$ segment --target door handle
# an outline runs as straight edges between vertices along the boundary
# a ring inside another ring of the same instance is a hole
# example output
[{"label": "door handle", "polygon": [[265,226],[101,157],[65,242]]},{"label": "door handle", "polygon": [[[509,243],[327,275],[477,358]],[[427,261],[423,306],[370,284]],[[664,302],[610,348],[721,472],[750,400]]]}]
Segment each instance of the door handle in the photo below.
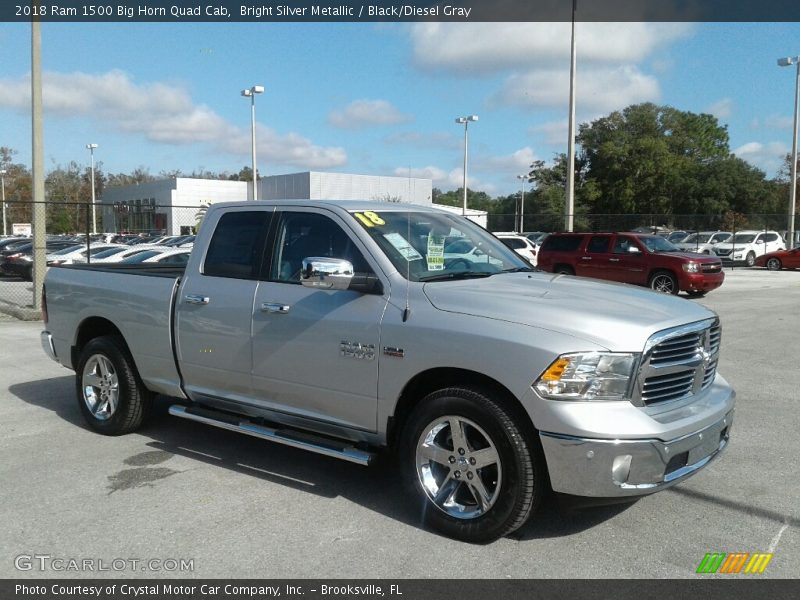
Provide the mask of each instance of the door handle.
[{"label": "door handle", "polygon": [[184,301],[189,304],[202,305],[206,305],[210,303],[210,298],[206,296],[200,295],[191,294],[185,296]]},{"label": "door handle", "polygon": [[621,260],[617,258],[611,258],[610,257],[609,262],[618,262]]},{"label": "door handle", "polygon": [[290,305],[286,305],[281,303],[266,302],[261,304],[261,311],[264,312],[272,313],[287,314],[290,309]]},{"label": "door handle", "polygon": [[588,256],[585,256],[580,259],[583,260],[587,261],[592,260],[592,257]]}]

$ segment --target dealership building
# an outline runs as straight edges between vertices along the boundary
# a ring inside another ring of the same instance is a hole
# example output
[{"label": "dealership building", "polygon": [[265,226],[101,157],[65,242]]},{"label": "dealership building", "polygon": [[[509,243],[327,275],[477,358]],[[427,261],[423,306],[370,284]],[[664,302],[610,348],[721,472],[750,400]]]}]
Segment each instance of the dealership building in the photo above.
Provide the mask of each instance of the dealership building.
[{"label": "dealership building", "polygon": [[[103,230],[107,232],[123,232],[163,231],[170,235],[188,233],[199,221],[201,208],[218,202],[239,201],[252,198],[250,182],[176,177],[147,183],[106,188],[101,199]],[[264,177],[258,183],[259,199],[303,199],[318,200],[333,199],[386,201],[428,205],[432,203],[432,181],[428,179],[363,175],[307,171],[299,173]]]}]

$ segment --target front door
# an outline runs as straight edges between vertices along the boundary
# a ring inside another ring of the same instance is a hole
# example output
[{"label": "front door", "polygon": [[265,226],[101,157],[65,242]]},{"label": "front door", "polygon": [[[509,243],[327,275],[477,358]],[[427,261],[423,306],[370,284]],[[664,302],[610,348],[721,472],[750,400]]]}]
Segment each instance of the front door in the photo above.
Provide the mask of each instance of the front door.
[{"label": "front door", "polygon": [[278,214],[277,225],[271,237],[272,252],[268,267],[256,291],[253,312],[253,360],[252,379],[256,401],[263,407],[335,424],[371,431],[376,431],[378,369],[380,357],[380,323],[388,298],[388,285],[383,295],[344,290],[337,291],[307,288],[300,284],[299,274],[302,260],[309,257],[325,257],[345,259],[353,263],[356,275],[376,272],[365,259],[363,249],[337,215],[295,208]]}]

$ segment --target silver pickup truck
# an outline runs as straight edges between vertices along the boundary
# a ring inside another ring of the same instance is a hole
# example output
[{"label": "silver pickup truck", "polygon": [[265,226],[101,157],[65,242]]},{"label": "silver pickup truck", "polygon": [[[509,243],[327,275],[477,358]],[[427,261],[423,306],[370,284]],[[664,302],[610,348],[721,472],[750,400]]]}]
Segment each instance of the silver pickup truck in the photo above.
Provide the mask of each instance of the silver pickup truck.
[{"label": "silver pickup truck", "polygon": [[383,448],[391,449],[431,528],[469,542],[488,542],[521,527],[536,511],[546,492],[607,499],[642,496],[676,484],[704,467],[726,447],[732,425],[735,393],[717,371],[721,337],[719,317],[696,303],[634,287],[536,271],[489,233],[464,218],[430,208],[393,203],[329,201],[280,201],[219,204],[209,209],[186,268],[87,266],[52,268],[46,277],[43,346],[50,357],[76,372],[77,403],[91,428],[114,436],[136,430],[146,418],[155,394],[176,399],[168,411],[173,415],[366,465]]}]

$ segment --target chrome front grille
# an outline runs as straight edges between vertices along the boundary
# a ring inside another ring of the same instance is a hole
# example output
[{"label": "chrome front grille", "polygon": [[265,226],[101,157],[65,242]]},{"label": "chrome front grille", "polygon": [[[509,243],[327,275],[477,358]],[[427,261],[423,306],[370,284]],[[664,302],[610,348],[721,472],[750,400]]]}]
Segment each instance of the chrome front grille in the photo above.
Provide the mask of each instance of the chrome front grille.
[{"label": "chrome front grille", "polygon": [[715,377],[721,341],[721,328],[718,319],[710,319],[688,325],[660,332],[651,337],[646,346],[639,372],[634,398],[634,403],[645,406],[681,399],[694,395],[711,385]]},{"label": "chrome front grille", "polygon": [[721,271],[722,267],[720,263],[705,263],[700,266],[703,273],[717,273]]}]

